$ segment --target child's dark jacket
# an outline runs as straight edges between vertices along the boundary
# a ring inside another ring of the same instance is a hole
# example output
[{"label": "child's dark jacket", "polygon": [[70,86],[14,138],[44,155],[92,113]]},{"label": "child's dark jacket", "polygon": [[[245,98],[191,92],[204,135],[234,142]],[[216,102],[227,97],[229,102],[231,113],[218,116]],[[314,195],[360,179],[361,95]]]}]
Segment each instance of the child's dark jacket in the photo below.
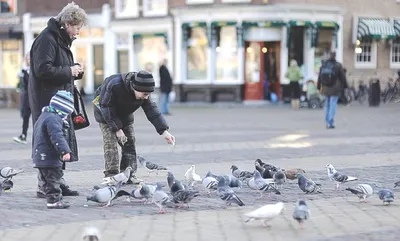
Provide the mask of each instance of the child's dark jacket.
[{"label": "child's dark jacket", "polygon": [[71,152],[67,142],[65,134],[66,130],[69,126],[67,124],[55,111],[48,108],[49,109],[44,110],[35,124],[33,130],[33,144],[32,155],[33,163],[35,168],[48,167],[62,167],[61,156],[65,154]]}]

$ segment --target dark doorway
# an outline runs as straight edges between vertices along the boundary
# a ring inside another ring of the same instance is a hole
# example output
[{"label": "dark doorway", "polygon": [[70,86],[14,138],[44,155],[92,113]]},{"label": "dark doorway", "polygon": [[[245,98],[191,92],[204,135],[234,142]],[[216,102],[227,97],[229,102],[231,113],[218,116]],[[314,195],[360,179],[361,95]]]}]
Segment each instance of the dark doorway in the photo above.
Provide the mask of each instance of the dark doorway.
[{"label": "dark doorway", "polygon": [[289,55],[288,62],[288,66],[291,59],[295,59],[297,61],[298,65],[298,66],[302,66],[304,62],[304,34],[305,28],[303,27],[292,27],[291,30]]}]

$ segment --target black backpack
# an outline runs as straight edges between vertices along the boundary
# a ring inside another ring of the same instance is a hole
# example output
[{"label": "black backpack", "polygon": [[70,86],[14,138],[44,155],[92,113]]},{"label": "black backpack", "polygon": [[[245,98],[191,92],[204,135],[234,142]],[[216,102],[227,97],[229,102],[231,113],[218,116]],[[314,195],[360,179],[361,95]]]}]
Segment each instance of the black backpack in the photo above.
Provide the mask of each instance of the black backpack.
[{"label": "black backpack", "polygon": [[322,66],[320,70],[320,76],[321,84],[324,86],[329,86],[327,87],[333,86],[336,82],[337,78],[336,71],[336,63],[331,61],[326,61]]}]

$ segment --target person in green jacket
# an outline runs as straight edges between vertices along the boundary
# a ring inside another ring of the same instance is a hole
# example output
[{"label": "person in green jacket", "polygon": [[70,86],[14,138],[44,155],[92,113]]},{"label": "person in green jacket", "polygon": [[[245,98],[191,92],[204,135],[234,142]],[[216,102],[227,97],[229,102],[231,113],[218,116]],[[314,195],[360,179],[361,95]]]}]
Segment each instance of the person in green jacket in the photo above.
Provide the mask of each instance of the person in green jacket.
[{"label": "person in green jacket", "polygon": [[293,109],[299,109],[300,105],[300,91],[301,93],[299,81],[303,78],[303,75],[298,65],[296,60],[292,59],[290,62],[290,65],[285,75],[286,78],[290,81],[291,99],[291,104]]}]

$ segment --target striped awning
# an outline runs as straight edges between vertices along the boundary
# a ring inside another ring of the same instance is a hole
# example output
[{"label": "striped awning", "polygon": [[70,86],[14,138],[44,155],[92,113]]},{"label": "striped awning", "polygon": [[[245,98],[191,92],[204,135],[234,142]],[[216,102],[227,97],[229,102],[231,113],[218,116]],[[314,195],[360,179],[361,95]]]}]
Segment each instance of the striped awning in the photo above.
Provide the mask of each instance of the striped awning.
[{"label": "striped awning", "polygon": [[397,37],[400,37],[400,20],[394,20],[394,27]]},{"label": "striped awning", "polygon": [[283,21],[278,20],[276,21],[256,21],[252,22],[248,21],[243,21],[242,25],[244,28],[253,27],[281,27],[286,26],[286,23]]},{"label": "striped awning", "polygon": [[388,19],[380,18],[360,18],[358,24],[357,34],[357,38],[360,39],[367,37],[367,38],[380,39],[391,39],[396,37],[396,33],[394,27],[389,21]]}]

